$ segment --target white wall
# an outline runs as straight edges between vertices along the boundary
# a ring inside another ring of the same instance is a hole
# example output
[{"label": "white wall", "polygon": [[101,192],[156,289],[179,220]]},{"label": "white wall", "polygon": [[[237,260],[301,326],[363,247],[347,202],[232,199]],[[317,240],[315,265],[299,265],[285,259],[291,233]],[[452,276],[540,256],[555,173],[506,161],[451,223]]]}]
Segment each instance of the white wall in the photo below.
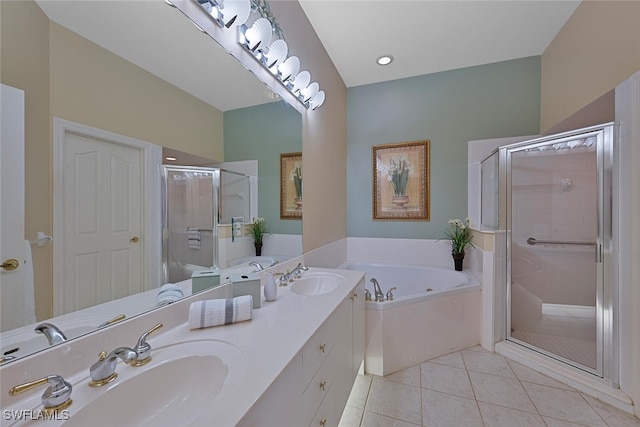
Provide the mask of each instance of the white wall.
[{"label": "white wall", "polygon": [[616,172],[614,176],[614,208],[613,228],[614,250],[617,254],[618,262],[614,267],[614,273],[619,283],[619,302],[620,384],[621,390],[628,394],[634,402],[636,416],[640,416],[640,266],[640,225],[638,221],[640,215],[640,71],[616,88],[616,121],[619,125],[615,143],[614,160]]}]

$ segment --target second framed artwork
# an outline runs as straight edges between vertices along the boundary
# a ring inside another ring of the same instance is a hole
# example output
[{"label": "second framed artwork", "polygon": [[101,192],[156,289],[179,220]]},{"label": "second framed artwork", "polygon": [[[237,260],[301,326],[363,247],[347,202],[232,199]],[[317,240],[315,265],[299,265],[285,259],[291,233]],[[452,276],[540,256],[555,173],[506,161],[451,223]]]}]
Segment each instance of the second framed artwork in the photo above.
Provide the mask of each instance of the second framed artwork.
[{"label": "second framed artwork", "polygon": [[428,221],[430,217],[429,194],[429,158],[430,140],[379,145],[372,146],[373,190],[373,220],[408,221]]},{"label": "second framed artwork", "polygon": [[302,160],[302,152],[294,153],[282,153],[280,156],[280,219],[302,219],[303,191]]}]

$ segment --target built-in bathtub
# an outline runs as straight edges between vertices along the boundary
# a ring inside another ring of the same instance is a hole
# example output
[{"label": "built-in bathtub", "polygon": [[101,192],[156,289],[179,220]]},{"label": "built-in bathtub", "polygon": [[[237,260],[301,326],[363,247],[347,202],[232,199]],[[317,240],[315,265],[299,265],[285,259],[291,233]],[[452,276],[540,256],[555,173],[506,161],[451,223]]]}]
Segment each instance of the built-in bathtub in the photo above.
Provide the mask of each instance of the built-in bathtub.
[{"label": "built-in bathtub", "polygon": [[481,285],[468,271],[458,272],[451,269],[425,266],[397,265],[365,262],[347,262],[339,268],[364,271],[366,286],[374,299],[376,295],[370,278],[377,280],[385,296],[390,288],[394,287],[393,300],[384,302],[368,301],[366,305],[366,336],[365,371],[375,375],[386,375],[454,351],[479,344],[481,335]]}]

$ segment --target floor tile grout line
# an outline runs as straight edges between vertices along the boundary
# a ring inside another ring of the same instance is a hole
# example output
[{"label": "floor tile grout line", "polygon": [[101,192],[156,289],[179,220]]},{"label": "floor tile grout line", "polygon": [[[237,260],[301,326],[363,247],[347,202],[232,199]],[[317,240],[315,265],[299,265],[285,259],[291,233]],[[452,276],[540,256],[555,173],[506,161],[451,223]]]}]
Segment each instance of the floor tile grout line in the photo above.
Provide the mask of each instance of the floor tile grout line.
[{"label": "floor tile grout line", "polygon": [[471,379],[468,367],[463,354],[462,349],[460,352],[460,356],[463,362],[463,365],[473,394],[475,403],[476,403],[476,407],[480,416],[481,422],[484,427],[486,427],[486,423],[484,417],[480,408],[478,399],[477,398],[476,391],[471,380]]},{"label": "floor tile grout line", "polygon": [[[409,421],[399,418],[394,417],[386,414],[382,414],[377,412],[371,411],[364,411],[365,413],[367,412],[371,413],[387,418],[402,422],[403,423],[408,424],[414,426],[419,426],[413,422]],[[363,414],[363,421],[364,419],[364,412]]]},{"label": "floor tile grout line", "polygon": [[[571,423],[577,426],[586,427],[591,427],[587,424],[583,424],[578,422],[564,420],[559,418],[547,415],[543,415],[545,416],[541,416],[545,425],[549,426],[545,419],[546,418],[551,419],[562,422],[563,423]],[[607,426],[609,425],[605,423]]]},{"label": "floor tile grout line", "polygon": [[[420,421],[422,426],[424,426],[425,420],[425,416],[423,404],[424,390],[428,390],[448,395],[452,397],[474,400],[483,426],[487,426],[485,418],[480,408],[479,403],[484,403],[509,410],[531,415],[538,415],[545,425],[548,426],[547,419],[565,422],[570,422],[578,426],[586,426],[584,424],[559,418],[549,415],[543,415],[528,391],[523,384],[529,384],[545,388],[549,388],[565,392],[571,392],[579,394],[582,399],[596,414],[598,420],[602,421],[605,425],[610,427],[612,425],[606,421],[604,416],[585,398],[584,394],[566,384],[561,383],[565,388],[533,381],[521,379],[515,371],[513,363],[518,363],[517,361],[513,361],[506,357],[502,356],[514,378],[512,378],[485,372],[470,370],[462,352],[469,349],[465,349],[447,354],[448,355],[459,353],[462,360],[463,368],[449,364],[441,363],[428,360],[418,363],[418,382],[420,390]],[[535,413],[518,409],[489,402],[483,402],[479,401],[476,394],[476,390],[470,376],[471,372],[482,374],[501,379],[516,379],[522,388],[535,409]],[[473,399],[460,396],[455,394],[432,389],[424,386],[422,371],[423,369],[423,363],[431,362],[442,366],[456,368],[465,370],[473,395]],[[370,397],[374,378],[385,379],[384,377],[370,375],[371,380],[367,383],[366,394],[360,420],[359,427],[363,427],[365,418],[367,412],[392,419],[412,425],[417,425],[409,421],[373,411],[367,411],[366,407]],[[415,385],[392,380],[387,381],[409,387],[415,387]]]},{"label": "floor tile grout line", "polygon": [[[365,397],[363,406],[362,411],[362,415],[360,421],[359,427],[362,427],[364,420],[366,409],[366,408],[370,394],[372,385],[373,383],[373,376],[371,376],[371,380],[369,382],[368,380],[368,385],[366,393],[366,397]],[[366,373],[362,375],[366,376]]]},{"label": "floor tile grout line", "polygon": [[588,400],[584,397],[582,393],[576,390],[576,391],[580,397],[593,411],[598,417],[600,419],[604,422],[605,425],[610,426],[610,424],[605,420],[603,416],[600,415],[599,411],[590,404]]}]

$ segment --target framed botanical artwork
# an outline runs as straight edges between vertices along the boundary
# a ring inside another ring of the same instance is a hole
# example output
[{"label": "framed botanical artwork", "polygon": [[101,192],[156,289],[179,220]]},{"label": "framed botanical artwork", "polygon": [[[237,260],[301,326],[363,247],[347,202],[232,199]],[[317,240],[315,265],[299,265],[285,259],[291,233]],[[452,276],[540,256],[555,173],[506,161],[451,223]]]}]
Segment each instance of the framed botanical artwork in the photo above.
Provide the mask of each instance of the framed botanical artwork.
[{"label": "framed botanical artwork", "polygon": [[429,221],[429,199],[429,150],[430,140],[372,146],[373,196],[373,220],[408,221]]},{"label": "framed botanical artwork", "polygon": [[302,164],[302,152],[294,153],[282,153],[280,156],[280,219],[302,219],[303,187]]}]

